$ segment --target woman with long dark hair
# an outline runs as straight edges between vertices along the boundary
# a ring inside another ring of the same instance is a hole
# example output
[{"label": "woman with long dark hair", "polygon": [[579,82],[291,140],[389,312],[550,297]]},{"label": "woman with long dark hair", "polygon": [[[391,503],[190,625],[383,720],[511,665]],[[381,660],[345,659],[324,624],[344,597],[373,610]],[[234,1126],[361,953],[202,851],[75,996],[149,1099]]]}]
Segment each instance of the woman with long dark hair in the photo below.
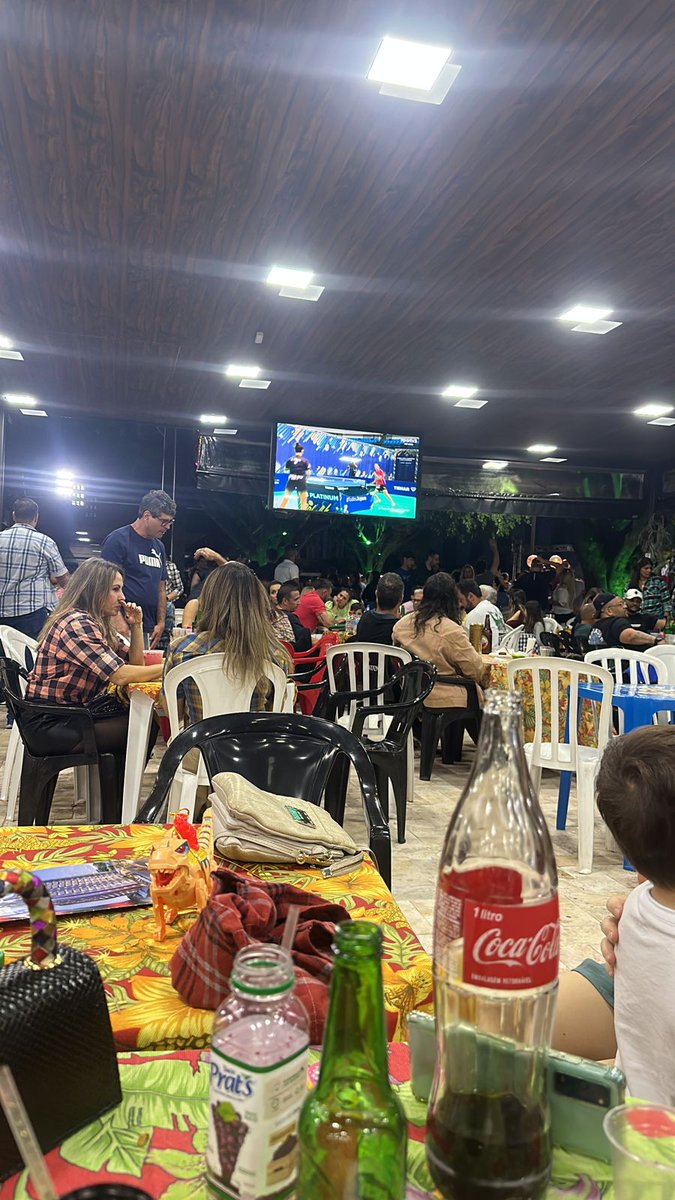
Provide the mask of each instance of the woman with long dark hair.
[{"label": "woman with long dark hair", "polygon": [[[405,616],[395,624],[392,633],[393,644],[403,647],[419,658],[432,662],[442,675],[463,675],[479,683],[483,673],[483,659],[471,644],[467,633],[460,623],[459,595],[457,586],[451,576],[445,572],[438,572],[428,578],[424,585],[421,603],[415,611]],[[460,686],[437,684],[425,702],[428,707],[462,707],[466,705],[466,691]]]},{"label": "woman with long dark hair", "polygon": [[667,585],[655,569],[651,558],[643,556],[634,565],[629,587],[638,589],[643,595],[642,612],[650,613],[660,619],[667,617],[672,613],[672,607],[670,593]]},{"label": "woman with long dark hair", "polygon": [[[115,695],[108,692],[108,686],[160,680],[163,664],[144,666],[142,619],[141,607],[125,602],[122,569],[117,565],[101,559],[88,559],[80,565],[67,583],[57,606],[47,619],[38,639],[38,650],[34,667],[27,684],[26,699],[68,706],[87,706],[93,720],[96,743],[102,753],[124,752],[127,741],[129,710]],[[81,739],[80,726],[70,722],[66,714],[33,712],[22,718],[39,735],[47,754],[67,754],[77,750]],[[113,623],[121,613],[130,629],[129,656]]]}]

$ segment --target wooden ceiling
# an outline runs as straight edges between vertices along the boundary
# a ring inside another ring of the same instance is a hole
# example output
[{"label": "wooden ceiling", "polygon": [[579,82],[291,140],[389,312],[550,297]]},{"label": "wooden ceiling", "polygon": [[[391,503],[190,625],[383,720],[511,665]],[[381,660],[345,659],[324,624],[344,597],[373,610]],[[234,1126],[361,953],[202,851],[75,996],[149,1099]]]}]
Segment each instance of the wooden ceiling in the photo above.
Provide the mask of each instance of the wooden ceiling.
[{"label": "wooden ceiling", "polygon": [[[75,411],[184,422],[208,411],[259,424],[278,417],[423,434],[426,450],[520,458],[531,441],[553,441],[571,464],[651,465],[671,459],[675,430],[648,426],[631,414],[641,400],[675,397],[673,183],[675,152],[675,5],[666,0],[309,0],[5,0],[0,8],[0,326],[25,352],[24,364],[0,360],[0,389],[34,392],[51,414]],[[384,98],[364,77],[382,34],[451,43],[462,73],[441,107]],[[312,268],[327,290],[317,304],[282,300],[262,282],[273,263]],[[574,335],[554,318],[577,301],[608,303],[623,326],[604,337]],[[224,362],[258,360],[273,382],[268,392],[240,390],[221,375]],[[456,409],[438,394],[452,380],[478,384],[489,405],[478,412]]]}]

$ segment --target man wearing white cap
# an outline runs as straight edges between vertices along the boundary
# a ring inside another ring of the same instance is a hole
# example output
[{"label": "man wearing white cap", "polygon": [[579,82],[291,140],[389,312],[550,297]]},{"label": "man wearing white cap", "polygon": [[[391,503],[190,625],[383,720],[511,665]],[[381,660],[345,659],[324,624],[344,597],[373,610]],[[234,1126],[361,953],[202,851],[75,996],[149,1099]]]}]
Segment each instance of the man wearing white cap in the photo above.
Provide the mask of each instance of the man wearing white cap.
[{"label": "man wearing white cap", "polygon": [[638,588],[633,587],[627,589],[624,595],[626,606],[626,617],[632,628],[640,630],[646,633],[652,633],[661,631],[665,628],[666,622],[665,618],[657,618],[654,613],[642,612],[643,594]]}]

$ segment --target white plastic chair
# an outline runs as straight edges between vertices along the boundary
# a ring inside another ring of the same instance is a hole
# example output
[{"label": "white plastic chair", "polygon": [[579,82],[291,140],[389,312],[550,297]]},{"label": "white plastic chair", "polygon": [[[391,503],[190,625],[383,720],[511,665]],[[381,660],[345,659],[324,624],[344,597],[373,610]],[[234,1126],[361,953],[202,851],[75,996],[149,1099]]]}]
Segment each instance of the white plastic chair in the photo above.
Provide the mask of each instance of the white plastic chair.
[{"label": "white plastic chair", "polygon": [[649,648],[645,651],[645,655],[651,659],[658,659],[665,666],[667,673],[667,684],[671,686],[675,686],[675,645],[669,644],[660,644]]},{"label": "white plastic chair", "polygon": [[[0,802],[7,802],[4,825],[15,824],[24,754],[24,747],[16,721],[11,727],[0,789]],[[88,821],[94,823],[100,821],[100,784],[97,768],[82,767],[74,769],[74,784],[75,798],[84,802]],[[32,670],[37,653],[37,641],[10,626],[0,625],[0,643],[6,655],[28,671]],[[21,680],[21,691],[25,694],[25,681]]]},{"label": "white plastic chair", "polygon": [[[248,712],[258,680],[224,673],[225,656],[220,653],[195,657],[171,669],[164,678],[164,692],[172,740],[183,728],[179,714],[179,687],[187,679],[193,680],[201,696],[203,718],[229,713]],[[187,808],[190,820],[194,813],[197,787],[210,784],[201,756],[198,769],[192,772],[179,767],[172,783],[171,804],[173,808]],[[271,662],[265,666],[264,675],[271,683],[273,690],[272,712],[284,712],[287,704],[287,682],[285,671]]]},{"label": "white plastic chair", "polygon": [[[607,668],[566,659],[532,657],[513,660],[508,665],[509,687],[518,690],[518,676],[521,671],[531,672],[535,709],[535,723],[534,740],[524,746],[534,788],[539,793],[543,767],[562,772],[576,773],[578,822],[578,860],[580,873],[587,874],[592,871],[595,805],[594,800],[594,781],[604,749],[611,736],[611,721],[614,680]],[[602,697],[596,722],[597,748],[579,746],[577,736],[580,702],[578,690],[580,681],[602,685]],[[550,684],[550,740],[543,739],[544,713],[542,685],[544,681]],[[567,688],[566,681],[561,685],[561,674],[569,679],[568,701],[567,742],[565,723],[560,720],[559,694],[561,686]]]},{"label": "white plastic chair", "polygon": [[[350,642],[345,644],[328,647],[326,654],[327,672],[330,691],[335,693],[337,681],[335,659],[339,662],[341,673],[346,667],[348,686],[340,690],[359,691],[375,690],[383,687],[399,665],[412,661],[412,654],[403,648],[376,643]],[[376,715],[365,720],[361,736],[370,741],[381,741],[385,738],[391,719],[383,715]],[[377,697],[371,702],[367,697],[362,701],[351,701],[338,719],[338,723],[351,730],[355,714],[360,707],[381,704],[382,697]],[[411,731],[407,748],[407,773],[406,796],[407,803],[412,803],[414,796],[414,743]]]},{"label": "white plastic chair", "polygon": [[[634,686],[648,684],[652,682],[662,686],[668,684],[668,670],[659,659],[646,662],[644,653],[621,647],[601,649],[587,652],[583,661],[600,665],[612,672],[616,685],[626,682]],[[624,732],[624,713],[619,709],[617,713],[619,734]],[[669,714],[663,713],[656,716],[663,719],[659,723],[668,723]],[[627,667],[629,680],[625,681],[624,672]],[[656,674],[656,680],[650,677]]]},{"label": "white plastic chair", "polygon": [[517,648],[520,636],[524,629],[524,624],[513,628],[509,628],[507,632],[503,637],[499,645],[499,650],[512,650]]}]

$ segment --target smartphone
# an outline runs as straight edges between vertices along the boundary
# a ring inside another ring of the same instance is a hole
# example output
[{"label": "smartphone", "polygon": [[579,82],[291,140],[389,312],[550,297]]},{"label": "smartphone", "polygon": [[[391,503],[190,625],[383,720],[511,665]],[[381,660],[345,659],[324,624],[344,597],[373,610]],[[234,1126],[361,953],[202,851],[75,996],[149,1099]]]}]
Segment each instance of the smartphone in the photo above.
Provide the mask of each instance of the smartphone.
[{"label": "smartphone", "polygon": [[[610,1161],[610,1148],[603,1131],[604,1116],[612,1108],[623,1103],[625,1096],[625,1078],[618,1068],[556,1051],[549,1051],[547,1065],[547,1087],[551,1117],[551,1132],[553,1144],[569,1151]],[[435,1019],[427,1014],[412,1012],[408,1019],[411,1066],[411,1090],[417,1099],[426,1103],[429,1099],[436,1063],[436,1036]],[[479,1033],[477,1063],[485,1053],[489,1040]],[[487,1059],[484,1065],[490,1071],[495,1065],[494,1059]],[[468,1027],[463,1033],[464,1040],[471,1032]],[[461,1053],[461,1039],[457,1050]]]},{"label": "smartphone", "polygon": [[604,1117],[609,1110],[625,1102],[625,1078],[617,1067],[589,1060],[552,1050],[548,1057],[548,1086],[553,1144],[567,1150],[607,1161],[611,1160],[610,1147],[603,1130]]}]

